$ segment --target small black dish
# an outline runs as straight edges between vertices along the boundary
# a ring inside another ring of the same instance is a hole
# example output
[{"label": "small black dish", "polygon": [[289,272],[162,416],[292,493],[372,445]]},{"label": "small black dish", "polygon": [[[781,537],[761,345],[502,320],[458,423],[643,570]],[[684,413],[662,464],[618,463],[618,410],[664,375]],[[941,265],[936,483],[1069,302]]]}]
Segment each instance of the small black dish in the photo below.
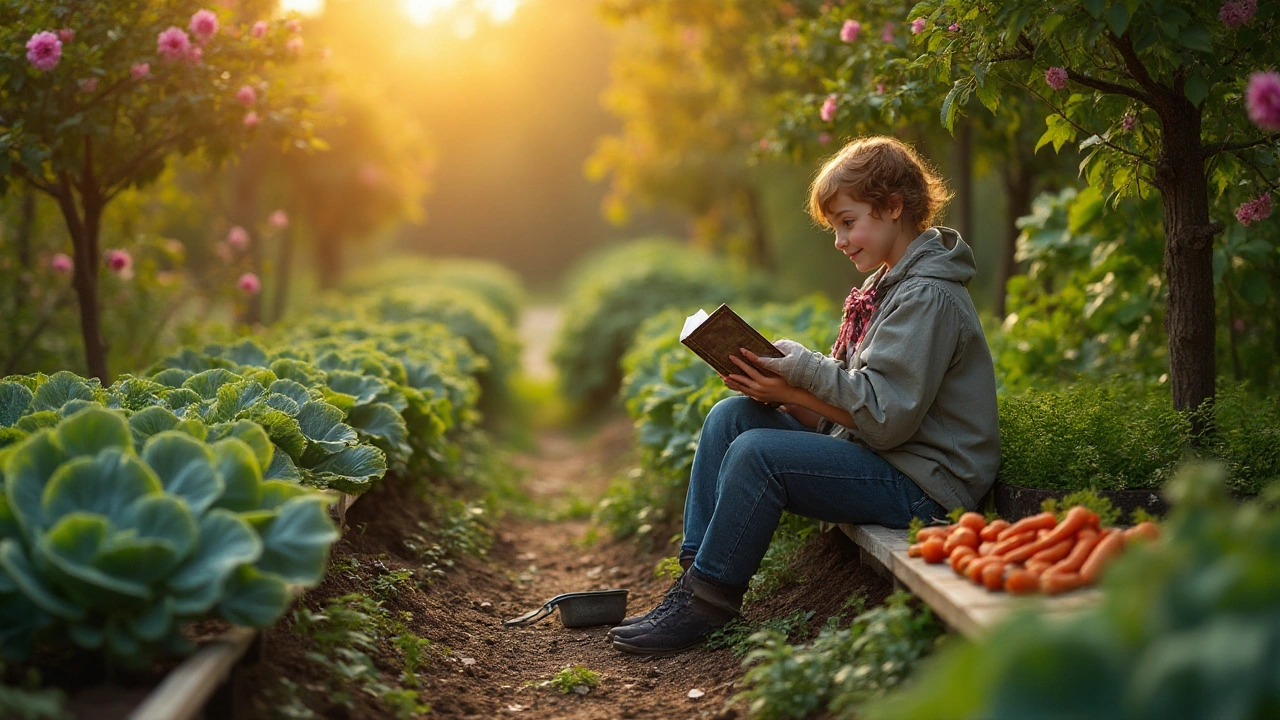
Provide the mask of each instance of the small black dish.
[{"label": "small black dish", "polygon": [[558,595],[552,598],[539,608],[503,622],[503,627],[521,627],[530,625],[544,618],[554,612],[557,606],[560,608],[560,617],[564,626],[569,628],[599,625],[616,625],[625,617],[628,592],[625,588],[604,590],[572,592]]}]

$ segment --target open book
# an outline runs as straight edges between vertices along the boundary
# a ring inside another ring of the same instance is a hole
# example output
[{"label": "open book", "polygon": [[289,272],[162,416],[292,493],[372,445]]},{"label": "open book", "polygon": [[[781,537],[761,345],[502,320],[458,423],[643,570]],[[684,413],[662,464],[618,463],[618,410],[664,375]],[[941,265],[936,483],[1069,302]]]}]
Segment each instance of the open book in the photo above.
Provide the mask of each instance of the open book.
[{"label": "open book", "polygon": [[762,335],[748,324],[726,305],[722,305],[709,315],[702,310],[687,318],[680,334],[680,341],[688,347],[722,375],[744,374],[743,370],[729,359],[732,354],[744,360],[738,350],[743,347],[761,357],[782,357],[783,353],[778,350]]}]

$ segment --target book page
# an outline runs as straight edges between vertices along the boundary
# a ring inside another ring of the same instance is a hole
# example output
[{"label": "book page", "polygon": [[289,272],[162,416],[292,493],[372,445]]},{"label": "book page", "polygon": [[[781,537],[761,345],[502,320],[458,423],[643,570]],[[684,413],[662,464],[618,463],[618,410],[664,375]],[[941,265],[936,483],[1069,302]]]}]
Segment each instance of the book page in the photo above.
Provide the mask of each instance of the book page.
[{"label": "book page", "polygon": [[695,314],[687,317],[678,338],[682,341],[694,330],[698,327],[708,318],[708,314],[700,308]]}]

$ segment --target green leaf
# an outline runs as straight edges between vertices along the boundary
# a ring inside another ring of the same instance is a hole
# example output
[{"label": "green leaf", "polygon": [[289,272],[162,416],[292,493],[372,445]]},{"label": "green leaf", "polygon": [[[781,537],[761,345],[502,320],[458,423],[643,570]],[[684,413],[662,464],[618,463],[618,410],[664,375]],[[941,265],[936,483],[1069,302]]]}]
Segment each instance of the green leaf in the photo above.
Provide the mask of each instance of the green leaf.
[{"label": "green leaf", "polygon": [[1209,87],[1204,77],[1202,68],[1196,67],[1188,76],[1184,87],[1185,95],[1192,104],[1197,107],[1201,105],[1209,93]]},{"label": "green leaf", "polygon": [[114,522],[120,522],[127,518],[130,506],[142,498],[162,493],[163,489],[159,479],[140,459],[117,448],[110,448],[93,457],[74,458],[63,464],[55,471],[45,487],[41,500],[45,522],[52,524],[71,513],[90,513],[100,515]]},{"label": "green leaf", "polygon": [[179,594],[174,609],[177,615],[190,615],[206,612],[215,605],[227,579],[237,567],[255,562],[262,553],[262,545],[257,535],[247,523],[229,510],[213,509],[201,519],[197,551],[167,580],[167,585]]},{"label": "green leaf", "polygon": [[41,540],[35,549],[40,559],[47,563],[48,576],[65,591],[69,598],[83,606],[96,609],[113,607],[136,600],[147,600],[151,591],[147,585],[96,567],[90,564],[101,551],[108,532],[108,521],[103,517],[87,513],[74,513],[61,518]]},{"label": "green leaf", "polygon": [[135,448],[141,448],[149,438],[162,432],[174,429],[180,421],[176,414],[164,407],[154,405],[129,416],[128,422]]},{"label": "green leaf", "polygon": [[30,407],[30,412],[49,411],[57,411],[69,401],[78,399],[91,401],[96,400],[89,382],[70,372],[62,371],[52,376],[36,390]]},{"label": "green leaf", "polygon": [[312,494],[288,500],[281,505],[275,518],[260,533],[264,547],[263,553],[256,566],[263,571],[276,574],[291,583],[314,585],[322,579],[327,565],[329,548],[339,537],[338,531],[329,517],[324,500]]},{"label": "green leaf", "polygon": [[366,444],[349,447],[324,459],[307,473],[307,478],[323,486],[354,494],[364,492],[374,481],[384,476],[386,471],[386,462],[384,452],[377,448]]},{"label": "green leaf", "polygon": [[253,451],[247,444],[237,438],[228,438],[219,441],[212,446],[217,470],[225,485],[225,490],[216,503],[216,507],[238,512],[256,509],[261,499],[262,485],[261,470]]},{"label": "green leaf", "polygon": [[182,498],[196,515],[201,515],[221,497],[225,488],[222,477],[213,464],[214,453],[208,445],[185,434],[167,430],[148,440],[142,453],[142,458],[158,476],[167,493]]},{"label": "green leaf", "polygon": [[263,482],[262,491],[262,498],[258,508],[268,510],[274,510],[288,500],[299,497],[308,496],[315,492],[295,483],[281,480],[272,480]]},{"label": "green leaf", "polygon": [[185,414],[186,409],[191,406],[199,403],[202,399],[198,393],[188,388],[177,388],[166,393],[164,399],[167,406],[177,413]]},{"label": "green leaf", "polygon": [[226,586],[224,595],[218,606],[218,613],[229,622],[248,627],[265,628],[271,626],[287,608],[291,599],[288,586],[282,579],[262,573],[250,566],[239,568]]},{"label": "green leaf", "polygon": [[1198,25],[1193,25],[1182,30],[1179,36],[1179,40],[1180,44],[1189,49],[1207,53],[1213,53],[1214,51],[1212,40],[1208,31],[1205,27]]},{"label": "green leaf", "polygon": [[152,376],[150,379],[159,384],[172,388],[180,388],[194,374],[186,370],[179,368],[167,368]]},{"label": "green leaf", "polygon": [[266,393],[266,389],[260,384],[254,381],[238,381],[222,385],[217,392],[217,401],[206,419],[209,423],[214,424],[233,420],[241,413],[262,400]]},{"label": "green leaf", "polygon": [[167,495],[143,498],[133,506],[129,515],[120,526],[120,530],[132,530],[141,538],[164,540],[172,546],[179,559],[183,559],[193,551],[198,538],[198,523],[190,508],[179,498]]},{"label": "green leaf", "polygon": [[1083,5],[1094,19],[1100,19],[1104,10],[1106,7],[1107,0],[1083,0]]},{"label": "green leaf", "polygon": [[353,409],[346,421],[359,432],[374,438],[385,451],[406,444],[408,437],[408,431],[403,417],[390,406],[382,403],[371,404],[373,405],[359,406]]},{"label": "green leaf", "polygon": [[215,368],[195,374],[183,383],[183,387],[193,390],[199,394],[203,399],[216,399],[220,388],[229,383],[235,383],[243,380],[240,376],[224,368]]},{"label": "green leaf", "polygon": [[246,419],[258,424],[265,430],[273,443],[296,461],[300,459],[307,446],[307,439],[303,434],[298,420],[280,411],[272,409],[264,405],[259,405],[251,408],[246,413]]},{"label": "green leaf", "polygon": [[24,386],[18,383],[6,381],[0,383],[0,426],[7,427],[13,426],[19,418],[26,414],[27,409],[31,404],[34,394]]},{"label": "green leaf", "polygon": [[172,609],[172,601],[166,597],[154,603],[143,613],[129,621],[129,631],[141,640],[151,643],[158,642],[168,634],[173,626],[174,619]]},{"label": "green leaf", "polygon": [[287,453],[277,449],[274,453],[270,464],[264,473],[264,480],[279,480],[297,482],[301,480],[301,475],[297,467]]},{"label": "green leaf", "polygon": [[302,434],[309,441],[329,453],[336,452],[356,442],[358,437],[351,427],[342,422],[344,413],[336,407],[325,402],[312,400],[301,406],[297,418]]},{"label": "green leaf", "polygon": [[58,444],[52,431],[46,430],[28,438],[13,450],[5,464],[5,491],[11,509],[15,517],[26,532],[32,533],[47,526],[41,502],[48,481],[67,458]]},{"label": "green leaf", "polygon": [[281,394],[287,396],[300,406],[305,403],[316,398],[307,387],[293,380],[277,380],[270,385],[268,389],[270,393]]},{"label": "green leaf", "polygon": [[1125,4],[1118,2],[1114,2],[1105,10],[1105,20],[1112,33],[1118,37],[1124,35],[1127,29],[1131,18],[1131,14],[1129,9]]},{"label": "green leaf", "polygon": [[43,429],[50,429],[55,428],[63,420],[56,411],[49,411],[45,411],[33,412],[22,417],[18,420],[15,427],[21,431],[33,434]]},{"label": "green leaf", "polygon": [[65,620],[80,621],[87,615],[84,608],[61,597],[45,580],[24,553],[19,542],[13,539],[0,540],[0,565],[25,597],[42,610]]},{"label": "green leaf", "polygon": [[252,450],[260,468],[267,468],[277,451],[266,431],[261,425],[250,420],[239,420],[234,422],[217,425],[212,428],[207,438],[208,442],[212,443],[230,437],[236,438],[246,443]]},{"label": "green leaf", "polygon": [[959,96],[965,91],[966,85],[966,80],[956,80],[951,89],[945,97],[940,110],[940,119],[945,128],[949,131],[953,131],[955,118],[961,101]]}]

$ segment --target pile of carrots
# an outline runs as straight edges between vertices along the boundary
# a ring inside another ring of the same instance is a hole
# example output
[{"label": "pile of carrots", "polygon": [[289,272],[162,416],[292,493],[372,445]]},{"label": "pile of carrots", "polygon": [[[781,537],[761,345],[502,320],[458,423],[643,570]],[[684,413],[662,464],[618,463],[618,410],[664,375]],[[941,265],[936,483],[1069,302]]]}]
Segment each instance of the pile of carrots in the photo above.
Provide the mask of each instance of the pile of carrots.
[{"label": "pile of carrots", "polygon": [[955,572],[992,591],[1004,590],[1012,594],[1042,593],[1053,595],[1094,584],[1103,568],[1123,551],[1126,544],[1140,540],[1153,541],[1160,537],[1157,525],[1145,521],[1127,529],[1101,528],[1098,515],[1084,506],[1071,507],[1060,523],[1053,513],[1045,512],[1010,523],[1002,518],[987,522],[982,514],[967,512],[954,525],[926,527],[917,532],[917,542],[909,547],[909,556],[922,558],[929,563],[949,562]]}]

